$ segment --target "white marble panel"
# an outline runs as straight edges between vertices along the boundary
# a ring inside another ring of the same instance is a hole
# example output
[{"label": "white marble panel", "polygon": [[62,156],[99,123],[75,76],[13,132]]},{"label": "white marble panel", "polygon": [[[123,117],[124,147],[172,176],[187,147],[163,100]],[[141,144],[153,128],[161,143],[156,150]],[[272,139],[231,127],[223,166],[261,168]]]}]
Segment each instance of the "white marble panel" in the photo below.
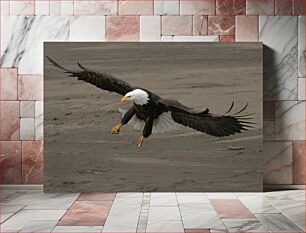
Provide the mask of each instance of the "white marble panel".
[{"label": "white marble panel", "polygon": [[275,124],[276,140],[305,140],[305,102],[299,101],[282,101],[276,103],[276,119]]},{"label": "white marble panel", "polygon": [[224,192],[220,193],[216,193],[210,192],[212,193],[206,193],[206,195],[208,198],[209,199],[237,199],[237,197],[232,193],[226,193]]},{"label": "white marble panel", "polygon": [[35,114],[34,115],[35,111],[35,101],[21,101],[20,104],[20,117],[23,118],[34,118]]},{"label": "white marble panel", "polygon": [[189,193],[176,193],[178,202],[180,204],[187,203],[196,203],[201,204],[205,203],[208,204],[210,203],[208,199],[204,193],[191,193],[187,192]]},{"label": "white marble panel", "polygon": [[306,100],[305,95],[306,84],[305,83],[305,78],[298,78],[298,100]]},{"label": "white marble panel", "polygon": [[264,170],[263,168],[264,182],[266,184],[292,184],[293,180],[293,176],[292,172],[293,166],[292,161],[293,163],[292,150],[292,141],[288,142],[265,142],[264,145]]},{"label": "white marble panel", "polygon": [[184,230],[183,225],[181,221],[149,221],[147,227],[146,232],[171,232],[180,233],[180,232],[184,233]]},{"label": "white marble panel", "polygon": [[161,39],[161,41],[165,41],[170,42],[170,41],[177,42],[219,42],[219,37],[217,36],[162,36]]},{"label": "white marble panel", "polygon": [[290,220],[288,218],[281,214],[256,214],[256,216],[258,219],[264,226],[267,229],[271,232],[302,232],[304,231],[300,228]]},{"label": "white marble panel", "polygon": [[106,0],[100,1],[102,0],[90,1],[81,0],[79,1],[74,1],[74,15],[117,15],[118,3],[116,0]]},{"label": "white marble panel", "polygon": [[177,199],[175,193],[152,193],[151,195],[150,206],[177,206],[178,204]]},{"label": "white marble panel", "polygon": [[223,219],[223,222],[229,231],[230,232],[270,232],[257,220],[250,220],[232,219]]},{"label": "white marble panel", "polygon": [[1,34],[3,35],[1,39],[2,44],[1,49],[1,55],[3,63],[2,67],[18,67],[19,74],[43,74],[43,41],[65,41],[69,39],[69,28],[70,18],[68,17],[37,16],[33,17],[13,16],[4,16],[1,21]]},{"label": "white marble panel", "polygon": [[56,226],[53,230],[52,232],[58,233],[59,232],[69,232],[74,233],[78,232],[87,233],[94,233],[101,232],[103,228],[103,226]]},{"label": "white marble panel", "polygon": [[46,16],[50,15],[50,2],[47,0],[36,0],[35,3],[35,15],[39,16],[42,15],[48,15]]},{"label": "white marble panel", "polygon": [[[270,203],[258,196],[244,196],[246,197],[241,197],[239,198],[242,203],[253,213],[255,214],[256,213],[281,213],[273,207]],[[260,232],[259,230],[258,232]]]},{"label": "white marble panel", "polygon": [[298,69],[297,54],[298,41],[297,36],[297,16],[259,16],[260,40],[265,44],[264,51],[264,100],[297,100],[297,73]]},{"label": "white marble panel", "polygon": [[305,190],[290,190],[288,191],[283,191],[273,192],[261,193],[261,197],[262,196],[266,199],[270,201],[271,200],[286,200],[301,201],[305,201]]},{"label": "white marble panel", "polygon": [[74,1],[70,0],[62,0],[61,3],[61,15],[64,16],[73,15]]},{"label": "white marble panel", "polygon": [[5,204],[1,204],[0,209],[1,207],[1,213],[0,217],[1,219],[1,223],[5,221],[13,215],[19,211],[25,206],[23,205],[13,205]]},{"label": "white marble panel", "polygon": [[58,1],[50,0],[50,15],[53,16],[60,16],[61,14],[61,1]]},{"label": "white marble panel", "polygon": [[21,118],[20,121],[20,140],[34,140],[35,136],[34,135],[35,130],[34,123],[34,118]]},{"label": "white marble panel", "polygon": [[298,16],[298,77],[305,78],[305,39],[305,16]]},{"label": "white marble panel", "polygon": [[20,232],[29,232],[27,233],[34,232],[32,233],[39,232],[51,232],[54,228],[58,222],[57,220],[34,220],[32,221],[31,221],[22,228]]},{"label": "white marble panel", "polygon": [[159,16],[140,16],[140,41],[160,41],[161,37],[161,17]]},{"label": "white marble panel", "polygon": [[154,14],[157,15],[179,15],[179,0],[155,0],[154,3]]},{"label": "white marble panel", "polygon": [[35,140],[43,140],[43,101],[36,101],[35,104]]},{"label": "white marble panel", "polygon": [[143,198],[143,193],[137,192],[121,192],[116,194],[116,198],[137,198],[138,200]]},{"label": "white marble panel", "polygon": [[70,41],[105,41],[105,16],[76,16],[71,19],[70,30]]},{"label": "white marble panel", "polygon": [[9,15],[10,11],[10,1],[8,0],[3,0],[5,1],[0,1],[1,7],[1,14],[2,16],[7,15]]},{"label": "white marble panel", "polygon": [[181,220],[181,216],[180,214],[179,207],[169,206],[153,206],[155,207],[150,207],[149,212],[148,221],[177,221]]}]

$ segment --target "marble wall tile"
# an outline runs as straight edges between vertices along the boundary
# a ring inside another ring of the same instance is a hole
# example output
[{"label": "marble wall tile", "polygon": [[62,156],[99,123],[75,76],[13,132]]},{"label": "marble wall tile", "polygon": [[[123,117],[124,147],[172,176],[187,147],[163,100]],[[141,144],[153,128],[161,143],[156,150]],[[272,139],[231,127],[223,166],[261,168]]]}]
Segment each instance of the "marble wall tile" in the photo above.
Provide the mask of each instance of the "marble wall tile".
[{"label": "marble wall tile", "polygon": [[305,90],[306,86],[305,82],[305,78],[298,78],[298,100],[304,100],[306,99],[305,96]]},{"label": "marble wall tile", "polygon": [[18,99],[21,100],[42,100],[43,98],[43,77],[40,75],[19,75],[18,78]]},{"label": "marble wall tile", "polygon": [[10,3],[10,15],[34,15],[35,13],[35,1],[33,0],[11,0]]},{"label": "marble wall tile", "polygon": [[305,78],[305,58],[306,54],[305,49],[305,16],[299,16],[298,19],[298,77]]},{"label": "marble wall tile", "polygon": [[118,0],[118,9],[119,15],[152,15],[153,13],[153,0]]},{"label": "marble wall tile", "polygon": [[62,0],[61,3],[61,14],[62,16],[73,15],[74,13],[74,1],[72,0]]},{"label": "marble wall tile", "polygon": [[43,142],[41,141],[23,141],[22,144],[22,183],[25,184],[39,184],[43,183]]},{"label": "marble wall tile", "polygon": [[235,42],[235,35],[220,35],[219,37],[219,41],[222,42]]},{"label": "marble wall tile", "polygon": [[179,4],[180,6],[179,0],[154,0],[154,14],[157,15],[179,15]]},{"label": "marble wall tile", "polygon": [[36,101],[35,104],[35,140],[43,140],[43,107],[43,101]]},{"label": "marble wall tile", "polygon": [[36,0],[35,3],[35,15],[37,16],[44,15],[48,15],[46,16],[50,15],[50,4],[49,0]]},{"label": "marble wall tile", "polygon": [[1,69],[0,72],[1,72],[0,75],[0,100],[17,100],[17,69]]},{"label": "marble wall tile", "polygon": [[0,1],[1,7],[1,16],[9,15],[10,13],[10,1],[8,0],[4,0],[6,1]]},{"label": "marble wall tile", "polygon": [[275,0],[275,15],[292,15],[292,0]]},{"label": "marble wall tile", "polygon": [[264,101],[263,104],[263,116],[264,120],[273,120],[274,122],[275,118],[275,102],[273,101]]},{"label": "marble wall tile", "polygon": [[105,41],[105,16],[78,16],[71,18],[70,25],[70,41]]},{"label": "marble wall tile", "polygon": [[53,16],[60,16],[61,14],[61,1],[56,1],[50,0],[50,15]]},{"label": "marble wall tile", "polygon": [[276,103],[276,140],[305,140],[305,102],[293,101],[282,101]]},{"label": "marble wall tile", "polygon": [[263,124],[263,135],[264,141],[274,141],[275,139],[275,121],[264,121]]},{"label": "marble wall tile", "polygon": [[1,101],[0,108],[0,122],[1,126],[0,135],[0,140],[2,141],[19,140],[20,124],[19,102],[17,101]]},{"label": "marble wall tile", "polygon": [[25,118],[34,118],[35,108],[35,101],[20,101],[20,117]]},{"label": "marble wall tile", "polygon": [[166,35],[183,36],[192,35],[192,16],[162,16],[162,35],[168,36]]},{"label": "marble wall tile", "polygon": [[293,15],[305,15],[305,1],[303,0],[293,0]]},{"label": "marble wall tile", "polygon": [[64,41],[69,39],[69,25],[70,19],[69,17],[37,16],[33,17],[13,16],[4,16],[3,20],[1,20],[1,35],[3,35],[1,39],[2,43],[1,50],[2,62],[3,62],[2,66],[10,68],[13,67],[18,67],[18,74],[43,74],[43,41]]},{"label": "marble wall tile", "polygon": [[235,35],[235,16],[209,16],[208,19],[208,35]]},{"label": "marble wall tile", "polygon": [[20,121],[20,140],[34,140],[35,136],[34,135],[35,129],[34,122],[34,118],[21,118]]},{"label": "marble wall tile", "polygon": [[[1,180],[2,184],[21,184],[21,142],[19,141],[0,141],[0,160]],[[2,215],[1,218],[2,220]]]},{"label": "marble wall tile", "polygon": [[264,142],[264,170],[263,168],[264,182],[266,184],[293,184],[292,175],[292,142],[290,141],[288,142]]},{"label": "marble wall tile", "polygon": [[257,42],[259,39],[259,33],[258,16],[236,16],[236,27],[235,25],[236,32],[235,34],[237,43],[238,42]]},{"label": "marble wall tile", "polygon": [[293,141],[293,184],[302,185],[300,184],[305,184],[305,141],[303,140],[299,141]]},{"label": "marble wall tile", "polygon": [[161,39],[161,41],[174,42],[219,42],[219,40],[218,36],[162,36]]},{"label": "marble wall tile", "polygon": [[193,35],[197,36],[206,35],[208,34],[208,18],[207,16],[195,15],[193,17]]},{"label": "marble wall tile", "polygon": [[259,16],[260,34],[260,39],[264,44],[264,100],[297,100],[297,25],[297,16]]},{"label": "marble wall tile", "polygon": [[246,13],[246,0],[216,0],[216,14],[219,15],[245,15]]},{"label": "marble wall tile", "polygon": [[275,6],[274,0],[246,0],[246,14],[249,15],[274,15],[274,4]]},{"label": "marble wall tile", "polygon": [[214,15],[215,13],[215,0],[203,0],[199,1],[189,0],[181,0],[180,3],[180,14],[183,15]]},{"label": "marble wall tile", "polygon": [[106,40],[109,41],[138,41],[139,39],[140,29],[139,16],[107,16],[106,21]]},{"label": "marble wall tile", "polygon": [[74,0],[74,15],[116,15],[117,13],[117,0],[113,0],[95,1],[94,1]]},{"label": "marble wall tile", "polygon": [[140,41],[160,41],[161,35],[161,17],[159,16],[140,16]]}]

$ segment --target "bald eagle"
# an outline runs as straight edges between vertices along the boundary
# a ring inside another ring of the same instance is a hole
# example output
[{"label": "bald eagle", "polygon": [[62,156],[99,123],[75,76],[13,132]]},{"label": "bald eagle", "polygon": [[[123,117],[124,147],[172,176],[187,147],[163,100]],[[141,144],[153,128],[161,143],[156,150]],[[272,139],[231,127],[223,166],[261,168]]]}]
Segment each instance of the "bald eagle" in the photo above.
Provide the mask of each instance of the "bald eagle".
[{"label": "bald eagle", "polygon": [[[211,114],[207,108],[199,111],[184,105],[177,100],[165,99],[150,91],[139,87],[133,87],[128,83],[109,74],[92,71],[77,63],[80,70],[76,71],[70,70],[60,65],[49,57],[46,57],[50,64],[62,70],[71,77],[76,77],[80,80],[84,81],[104,90],[117,93],[123,96],[121,99],[121,104],[130,101],[134,103],[127,111],[123,111],[123,115],[119,124],[112,128],[112,134],[118,134],[123,126],[128,123],[134,121],[135,128],[142,129],[142,134],[137,143],[138,148],[143,146],[145,138],[149,137],[154,131],[159,132],[169,131],[173,128],[174,122],[178,123],[204,133],[217,137],[225,137],[252,128],[252,122],[248,121],[251,114],[243,115],[238,115],[246,109],[247,105],[237,113],[229,115],[234,105],[234,101],[225,115],[221,115]],[[167,112],[171,113],[171,120],[163,116]]]}]

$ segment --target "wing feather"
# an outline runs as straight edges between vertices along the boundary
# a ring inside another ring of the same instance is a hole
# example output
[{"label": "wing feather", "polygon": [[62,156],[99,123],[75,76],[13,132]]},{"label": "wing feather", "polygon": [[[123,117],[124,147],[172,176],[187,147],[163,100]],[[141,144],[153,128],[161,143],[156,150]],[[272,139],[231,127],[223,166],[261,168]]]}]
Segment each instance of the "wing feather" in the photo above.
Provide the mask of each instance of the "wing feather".
[{"label": "wing feather", "polygon": [[248,117],[247,119],[238,115],[238,114],[243,112],[246,109],[247,105],[242,109],[233,115],[229,115],[229,113],[233,108],[234,104],[233,102],[225,115],[217,115],[209,113],[209,109],[200,110],[196,110],[187,106],[186,106],[175,100],[160,99],[159,102],[160,107],[165,111],[171,111],[171,115],[173,120],[178,123],[183,125],[205,133],[209,134],[213,136],[220,137],[228,136],[237,133],[242,133],[240,132],[253,127],[249,125],[254,123],[247,121],[252,118]]},{"label": "wing feather", "polygon": [[69,76],[78,78],[78,80],[81,80],[91,84],[101,89],[106,90],[111,92],[115,92],[119,94],[124,95],[129,92],[133,90],[129,83],[128,83],[109,74],[105,73],[98,72],[92,71],[86,68],[79,63],[77,63],[78,67],[82,70],[78,71],[74,71],[67,69],[60,65],[52,59],[50,57],[46,57],[49,63],[58,68],[69,74]]}]

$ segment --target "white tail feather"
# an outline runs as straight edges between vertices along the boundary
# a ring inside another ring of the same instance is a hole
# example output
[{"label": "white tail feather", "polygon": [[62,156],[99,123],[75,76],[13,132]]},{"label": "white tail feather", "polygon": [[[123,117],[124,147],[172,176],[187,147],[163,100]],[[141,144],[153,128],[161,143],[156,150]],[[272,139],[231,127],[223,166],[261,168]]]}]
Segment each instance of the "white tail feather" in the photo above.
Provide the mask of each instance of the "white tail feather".
[{"label": "white tail feather", "polygon": [[[163,113],[156,119],[154,119],[153,123],[153,127],[152,132],[153,134],[169,132],[175,130],[175,123],[167,113]],[[143,130],[145,123],[144,121],[139,119],[135,114],[130,121],[127,123],[130,125],[132,125],[135,130],[139,131]],[[123,115],[127,112],[127,110],[119,108],[119,112]]]}]

